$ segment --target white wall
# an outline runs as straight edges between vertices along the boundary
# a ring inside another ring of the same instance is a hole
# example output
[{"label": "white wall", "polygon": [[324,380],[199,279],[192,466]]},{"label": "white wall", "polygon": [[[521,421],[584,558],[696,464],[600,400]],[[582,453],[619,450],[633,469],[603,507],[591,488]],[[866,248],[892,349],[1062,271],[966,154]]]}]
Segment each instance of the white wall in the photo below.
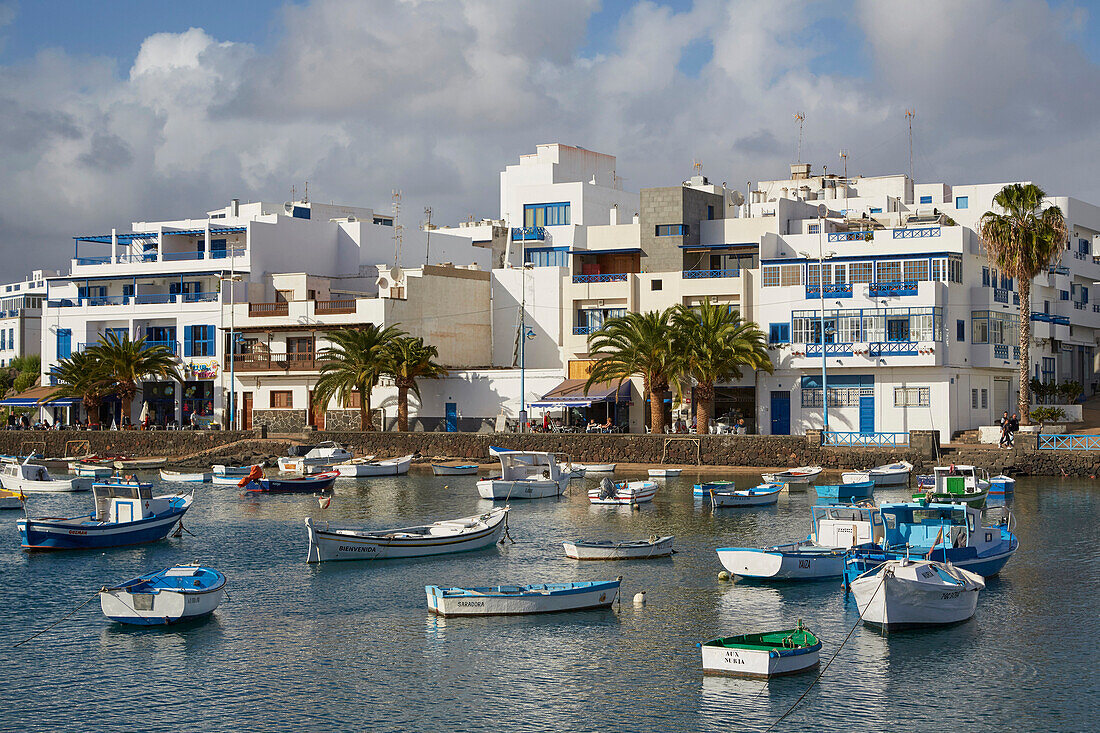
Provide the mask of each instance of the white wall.
[{"label": "white wall", "polygon": [[515,351],[519,309],[525,289],[526,297],[525,320],[527,327],[535,332],[535,337],[525,342],[525,363],[529,368],[562,370],[560,347],[562,343],[562,319],[572,317],[562,311],[562,282],[569,270],[556,267],[538,267],[530,269],[511,268],[492,270],[493,348],[493,366],[512,366]]}]

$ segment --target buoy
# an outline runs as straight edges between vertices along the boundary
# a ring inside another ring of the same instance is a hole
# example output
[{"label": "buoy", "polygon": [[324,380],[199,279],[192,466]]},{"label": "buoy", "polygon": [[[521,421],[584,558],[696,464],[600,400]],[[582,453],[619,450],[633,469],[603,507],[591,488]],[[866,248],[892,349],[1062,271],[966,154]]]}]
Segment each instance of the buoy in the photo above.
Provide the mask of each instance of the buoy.
[{"label": "buoy", "polygon": [[322,510],[328,508],[331,502],[331,496],[325,496],[323,495],[318,497],[319,505]]},{"label": "buoy", "polygon": [[641,508],[639,503],[632,503],[631,506],[632,511],[640,511]]},{"label": "buoy", "polygon": [[723,570],[718,573],[718,577],[719,581],[726,581],[730,580],[730,572]]},{"label": "buoy", "polygon": [[636,605],[645,605],[646,601],[646,596],[644,591],[635,594],[633,598],[633,603]]}]

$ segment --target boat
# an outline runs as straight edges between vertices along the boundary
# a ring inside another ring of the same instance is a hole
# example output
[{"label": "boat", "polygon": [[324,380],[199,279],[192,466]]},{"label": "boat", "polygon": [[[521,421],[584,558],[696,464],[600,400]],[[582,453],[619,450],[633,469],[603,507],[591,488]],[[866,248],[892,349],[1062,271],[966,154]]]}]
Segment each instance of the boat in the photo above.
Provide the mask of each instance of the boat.
[{"label": "boat", "polygon": [[242,477],[248,475],[254,467],[253,465],[239,466],[232,466],[221,464],[214,464],[211,469],[213,476],[231,476]]},{"label": "boat", "polygon": [[0,509],[24,509],[25,496],[20,491],[11,491],[6,489],[0,488]]},{"label": "boat", "polygon": [[879,627],[886,631],[932,625],[944,625],[962,622],[974,616],[980,591],[986,586],[981,575],[950,564],[927,560],[896,559],[887,561],[863,573],[851,581],[850,587],[864,624]]},{"label": "boat", "polygon": [[816,635],[805,628],[800,619],[796,628],[762,633],[741,635],[716,639],[699,644],[704,674],[712,674],[759,678],[767,678],[798,673],[818,667],[822,644]]},{"label": "boat", "polygon": [[150,483],[126,482],[120,480],[110,483],[96,483],[92,488],[95,504],[95,513],[68,518],[29,518],[17,520],[24,550],[65,550],[99,548],[132,545],[156,541],[165,538],[181,519],[193,502],[193,496],[175,495],[153,496]]},{"label": "boat", "polygon": [[114,468],[121,470],[128,470],[132,471],[141,470],[153,470],[161,468],[168,462],[163,458],[141,459],[132,459],[126,458],[113,461]]},{"label": "boat", "polygon": [[734,575],[754,581],[783,581],[836,579],[844,576],[846,555],[853,546],[881,542],[884,536],[883,520],[877,508],[870,505],[855,506],[831,504],[811,506],[811,531],[805,540],[762,548],[728,547],[718,549],[717,553],[723,566]]},{"label": "boat", "polygon": [[709,496],[710,491],[733,491],[736,487],[735,481],[729,480],[719,480],[721,481],[702,482],[693,486],[693,497],[702,497]]},{"label": "boat", "polygon": [[1006,495],[1014,492],[1015,482],[1015,478],[1002,474],[994,476],[989,479],[990,486],[989,491],[989,495]]},{"label": "boat", "polygon": [[94,478],[105,478],[113,474],[114,470],[113,466],[109,465],[84,462],[85,461],[72,461],[68,463],[69,472],[79,477]]},{"label": "boat", "polygon": [[708,493],[713,508],[738,507],[750,507],[777,504],[779,495],[784,488],[783,484],[770,484],[764,483],[748,489],[738,490],[714,490]]},{"label": "boat", "polygon": [[805,466],[780,472],[762,475],[763,483],[780,483],[786,485],[789,491],[803,489],[814,482],[823,469],[816,466]]},{"label": "boat", "polygon": [[870,499],[874,493],[875,484],[872,480],[861,482],[851,482],[838,485],[816,485],[815,490],[818,498],[842,501],[852,501]]},{"label": "boat", "polygon": [[335,524],[306,518],[309,546],[306,562],[320,562],[332,560],[376,560],[419,557],[477,550],[492,546],[497,542],[507,526],[508,507],[497,507],[483,514],[398,529],[371,530],[361,526]]},{"label": "boat", "polygon": [[587,473],[614,473],[617,463],[590,464],[580,464],[574,463],[572,466],[583,470]]},{"label": "boat", "polygon": [[902,486],[908,484],[913,465],[907,461],[903,461],[882,465],[863,471],[851,471],[842,473],[842,481],[846,483],[860,483],[873,480],[875,487]]},{"label": "boat", "polygon": [[571,479],[581,479],[585,477],[587,473],[587,467],[585,466],[568,462],[563,465],[563,470],[568,473]]},{"label": "boat", "polygon": [[355,460],[337,464],[331,467],[342,477],[364,477],[402,475],[407,474],[413,458],[412,454],[401,457],[382,460]]},{"label": "boat", "polygon": [[289,455],[278,459],[279,469],[285,472],[302,472],[309,467],[334,466],[338,464],[344,464],[354,459],[354,454],[333,441],[329,441],[308,447],[303,453],[301,449],[308,446],[299,446],[297,451],[291,450]]},{"label": "boat", "polygon": [[55,493],[88,491],[91,487],[94,479],[83,477],[57,479],[53,478],[44,466],[30,463],[29,457],[22,462],[12,459],[4,459],[0,467],[0,483],[4,489],[24,493]]},{"label": "boat", "polygon": [[614,482],[607,478],[601,480],[599,487],[588,490],[588,497],[591,504],[606,505],[624,505],[637,504],[652,501],[658,489],[658,484],[653,481]]},{"label": "boat", "polygon": [[500,499],[541,498],[562,495],[571,477],[562,468],[552,453],[540,452],[507,451],[496,454],[501,466],[501,475],[479,480],[476,485],[481,498],[496,500]]},{"label": "boat", "polygon": [[434,475],[438,476],[461,475],[477,475],[479,468],[479,464],[457,461],[452,461],[443,463],[432,463],[431,466]]},{"label": "boat", "polygon": [[213,475],[212,473],[176,471],[164,469],[160,469],[159,473],[161,480],[168,482],[188,482],[201,483],[210,482]]},{"label": "boat", "polygon": [[914,500],[922,500],[928,503],[965,503],[979,509],[985,506],[991,483],[986,472],[971,465],[954,465],[947,467],[937,467],[933,469],[934,485],[912,495]]},{"label": "boat", "polygon": [[108,619],[121,623],[137,625],[161,625],[193,620],[207,616],[215,610],[225,597],[226,576],[215,569],[196,565],[178,565],[145,574],[116,586],[103,588],[99,593],[101,610]]},{"label": "boat", "polygon": [[235,475],[223,475],[213,474],[210,482],[214,485],[227,486],[238,486],[243,476]]},{"label": "boat", "polygon": [[844,566],[845,583],[850,583],[855,577],[888,560],[921,557],[949,563],[987,578],[999,573],[1018,549],[1019,541],[1011,530],[1014,520],[1011,512],[1004,512],[1004,523],[992,526],[983,524],[983,511],[965,504],[945,503],[899,502],[883,504],[879,509],[884,525],[883,538],[874,545],[852,548]]},{"label": "boat", "polygon": [[568,558],[579,560],[611,560],[644,559],[670,556],[673,551],[673,536],[658,537],[654,536],[647,540],[627,541],[593,540],[577,540],[564,542],[563,547]]},{"label": "boat", "polygon": [[617,598],[621,581],[617,579],[610,581],[596,581],[462,588],[443,588],[432,585],[425,586],[428,608],[430,612],[444,616],[475,616],[531,614],[609,608]]},{"label": "boat", "polygon": [[649,469],[648,472],[649,477],[654,478],[666,478],[677,477],[681,475],[683,469],[679,468],[658,468],[654,469]]},{"label": "boat", "polygon": [[238,482],[238,486],[244,489],[247,494],[313,493],[331,488],[339,474],[333,471],[308,476],[277,478],[256,478],[246,477]]}]

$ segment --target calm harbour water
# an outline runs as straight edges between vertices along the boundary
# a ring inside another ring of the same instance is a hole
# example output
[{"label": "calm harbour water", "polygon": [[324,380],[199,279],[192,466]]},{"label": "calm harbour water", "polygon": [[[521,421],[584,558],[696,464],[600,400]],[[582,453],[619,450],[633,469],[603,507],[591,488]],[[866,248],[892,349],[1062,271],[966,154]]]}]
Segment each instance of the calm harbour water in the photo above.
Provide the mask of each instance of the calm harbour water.
[{"label": "calm harbour water", "polygon": [[[813,492],[782,496],[776,508],[712,511],[691,498],[692,475],[665,481],[654,502],[641,509],[590,506],[578,481],[567,497],[514,503],[509,525],[516,544],[474,553],[426,560],[306,564],[305,516],[357,521],[382,529],[483,512],[472,477],[410,477],[339,481],[332,506],[322,511],[309,495],[242,499],[236,488],[200,486],[184,525],[197,535],[111,551],[29,555],[18,549],[17,512],[1,512],[0,730],[329,730],[718,731],[766,729],[806,690],[814,674],[763,681],[702,677],[696,642],[717,636],[788,627],[801,617],[824,641],[823,666],[858,619],[858,611],[836,582],[763,586],[718,581],[717,546],[755,546],[805,537]],[[777,730],[1035,731],[1095,729],[1100,638],[1093,632],[1099,606],[1100,518],[1095,481],[1024,477],[1011,501],[1022,548],[982,594],[975,619],[953,628],[883,635],[860,626],[817,685]],[[194,561],[215,566],[229,576],[231,598],[207,622],[159,629],[127,628],[105,621],[95,600],[61,625],[17,649],[10,646],[65,614],[101,586],[170,564]],[[521,618],[439,619],[426,613],[424,584],[471,585],[613,578],[623,575],[623,602],[619,610]],[[572,538],[642,538],[674,533],[677,554],[668,560],[580,563],[565,558],[559,542]],[[56,516],[90,511],[91,495],[31,497],[30,514]],[[900,489],[876,492],[879,500],[901,499]],[[739,486],[753,485],[759,475],[735,474]],[[634,608],[629,599],[646,590],[648,605]]]}]

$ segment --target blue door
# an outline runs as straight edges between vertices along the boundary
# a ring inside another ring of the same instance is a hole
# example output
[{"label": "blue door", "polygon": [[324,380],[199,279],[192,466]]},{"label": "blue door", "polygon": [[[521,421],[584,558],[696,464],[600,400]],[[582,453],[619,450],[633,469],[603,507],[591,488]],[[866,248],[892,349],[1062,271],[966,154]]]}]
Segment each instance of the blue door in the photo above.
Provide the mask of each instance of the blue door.
[{"label": "blue door", "polygon": [[874,433],[874,396],[873,387],[863,386],[860,391],[859,414],[859,430],[861,434]]},{"label": "blue door", "polygon": [[446,432],[457,432],[458,430],[457,403],[449,402],[445,404],[445,426]]},{"label": "blue door", "polygon": [[771,414],[771,435],[790,435],[790,391],[772,391],[770,404]]}]

